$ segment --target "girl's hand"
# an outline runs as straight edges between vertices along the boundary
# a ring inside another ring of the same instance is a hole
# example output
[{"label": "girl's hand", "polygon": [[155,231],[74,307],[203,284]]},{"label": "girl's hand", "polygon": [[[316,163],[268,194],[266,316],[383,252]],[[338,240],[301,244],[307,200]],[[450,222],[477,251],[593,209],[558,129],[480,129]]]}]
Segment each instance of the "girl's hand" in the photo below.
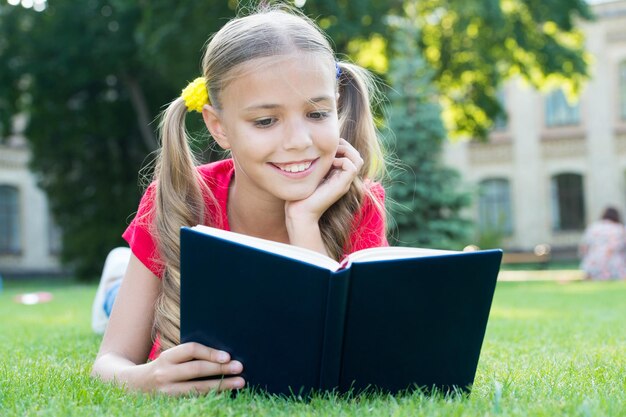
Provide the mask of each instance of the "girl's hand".
[{"label": "girl's hand", "polygon": [[350,143],[343,139],[340,139],[335,158],[329,172],[323,181],[311,195],[303,200],[287,202],[285,204],[285,211],[288,222],[291,219],[296,222],[312,222],[317,223],[324,212],[333,204],[346,194],[364,163],[359,153]]},{"label": "girl's hand", "polygon": [[290,244],[310,249],[328,255],[327,250],[322,240],[318,222],[325,211],[348,191],[364,162],[357,150],[346,140],[340,139],[335,158],[329,172],[326,177],[309,197],[298,201],[289,201],[285,203],[286,223]]},{"label": "girl's hand", "polygon": [[[144,373],[142,378],[143,382],[138,388],[143,391],[165,393],[171,395],[178,395],[204,393],[215,390],[222,391],[242,388],[245,384],[244,378],[236,376],[228,376],[240,374],[244,368],[240,362],[232,360],[228,353],[210,348],[198,343],[189,342],[176,346],[165,351],[155,360],[145,365]],[[215,377],[224,376],[216,379],[195,380],[199,378]]]}]

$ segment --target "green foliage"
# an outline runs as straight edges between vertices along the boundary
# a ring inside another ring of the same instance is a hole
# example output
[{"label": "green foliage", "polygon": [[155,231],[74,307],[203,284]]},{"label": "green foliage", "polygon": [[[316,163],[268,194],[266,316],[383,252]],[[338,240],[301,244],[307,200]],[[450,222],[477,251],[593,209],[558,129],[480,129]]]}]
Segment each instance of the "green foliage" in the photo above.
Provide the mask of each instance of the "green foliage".
[{"label": "green foliage", "polygon": [[[374,1],[371,6],[378,14],[363,12],[363,20],[372,15],[385,17],[374,20],[382,23],[395,17],[409,17],[421,30],[418,40],[424,56],[435,70],[433,81],[437,84],[444,110],[444,120],[448,131],[454,136],[467,136],[475,138],[485,138],[493,126],[494,121],[505,116],[496,95],[503,82],[515,76],[525,79],[534,87],[545,90],[558,86],[563,87],[570,99],[575,99],[587,79],[590,56],[584,49],[584,36],[575,26],[574,22],[593,18],[585,0],[421,0],[417,1],[404,1],[400,8],[394,0],[387,9],[378,8]],[[359,63],[382,75],[386,73],[387,64],[385,55],[388,51],[381,51],[381,40],[390,38],[387,25],[371,24],[367,36],[355,35],[347,48]]]},{"label": "green foliage", "polygon": [[395,150],[401,161],[392,173],[393,183],[388,195],[395,204],[392,208],[392,216],[397,224],[400,244],[444,248],[457,248],[467,244],[470,223],[459,214],[471,203],[470,193],[460,191],[460,177],[456,171],[443,165],[441,160],[442,146],[447,135],[440,118],[441,109],[436,100],[436,92],[432,85],[432,71],[421,55],[415,41],[417,29],[408,21],[398,21],[393,40],[394,54],[391,60],[389,77],[392,89],[389,98],[390,102],[388,126],[395,138]]},{"label": "green foliage", "polygon": [[573,94],[579,91],[588,75],[588,56],[584,51],[584,37],[574,26],[575,19],[591,19],[591,13],[585,0],[424,0],[417,2],[407,2],[407,11],[422,30],[420,45],[428,62],[436,69],[435,79],[445,101],[447,127],[456,135],[468,135],[472,137],[486,137],[495,119],[502,111],[497,99],[497,90],[503,81],[513,76],[520,76],[538,88],[546,88],[555,84],[565,84],[566,90]]},{"label": "green foliage", "polygon": [[[394,397],[376,395],[360,398],[340,398],[334,395],[322,396],[306,402],[243,392],[235,398],[225,395],[176,398],[128,393],[122,389],[90,378],[89,374],[101,337],[92,333],[89,326],[90,310],[96,287],[69,283],[56,283],[49,281],[6,282],[4,291],[0,293],[0,345],[6,354],[0,362],[0,408],[3,417],[42,416],[251,416],[375,416],[506,416],[515,417],[538,416],[621,416],[626,408],[625,364],[626,342],[621,331],[626,310],[626,282],[536,283],[498,283],[472,394],[466,397],[451,398],[427,397],[418,394]],[[51,303],[37,305],[18,305],[11,300],[18,292],[49,291],[55,296]]]},{"label": "green foliage", "polygon": [[[31,164],[43,189],[47,192],[54,217],[64,232],[63,259],[72,263],[80,275],[97,274],[109,249],[121,243],[120,235],[126,218],[136,204],[138,196],[136,172],[149,149],[142,140],[125,81],[137,82],[134,77],[141,76],[133,56],[135,47],[129,39],[139,16],[136,9],[115,10],[102,1],[91,1],[78,6],[73,2],[53,2],[43,14],[16,7],[5,9],[0,23],[1,37],[19,45],[19,51],[10,51],[10,55],[2,53],[0,59],[8,61],[12,77],[8,81],[13,89],[22,93],[18,100],[9,104],[10,114],[26,113],[30,120],[26,133],[32,152]],[[5,27],[4,22],[15,24],[14,28]]]},{"label": "green foliage", "polygon": [[387,33],[387,26],[384,16],[401,14],[405,1],[401,0],[308,0],[304,5],[302,9],[306,14],[316,19],[319,25],[333,41],[336,48],[339,52],[346,52],[350,41],[356,38],[366,38],[373,33],[379,33],[385,37]]},{"label": "green foliage", "polygon": [[120,236],[137,205],[141,192],[136,174],[150,159],[147,155],[157,148],[155,120],[163,104],[177,96],[180,88],[199,73],[201,49],[209,33],[221,24],[220,20],[205,18],[214,15],[226,16],[234,14],[224,2],[191,2],[194,6],[161,1],[147,3],[116,0],[94,0],[83,2],[61,0],[50,3],[42,14],[20,7],[0,6],[0,39],[10,41],[0,41],[0,65],[7,71],[0,71],[0,107],[2,114],[0,137],[7,135],[11,114],[26,113],[30,120],[26,133],[32,152],[31,165],[48,197],[56,221],[63,231],[63,260],[83,278],[97,277],[108,250],[123,243]]}]

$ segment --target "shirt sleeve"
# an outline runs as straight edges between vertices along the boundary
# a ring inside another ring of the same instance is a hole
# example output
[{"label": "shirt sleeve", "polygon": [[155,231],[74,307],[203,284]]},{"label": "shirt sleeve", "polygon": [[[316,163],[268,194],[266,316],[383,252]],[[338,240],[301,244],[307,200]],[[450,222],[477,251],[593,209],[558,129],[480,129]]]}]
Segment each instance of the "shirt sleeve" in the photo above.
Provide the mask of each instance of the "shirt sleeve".
[{"label": "shirt sleeve", "polygon": [[369,188],[370,193],[365,194],[362,208],[355,218],[355,222],[352,227],[353,231],[350,238],[350,253],[369,248],[385,246],[389,246],[386,235],[385,196],[385,191],[383,187],[380,183],[365,183]]},{"label": "shirt sleeve", "polygon": [[147,188],[140,202],[136,215],[122,235],[129,245],[134,255],[153,273],[158,277],[161,277],[163,272],[163,266],[159,255],[153,230],[156,188],[154,183]]}]

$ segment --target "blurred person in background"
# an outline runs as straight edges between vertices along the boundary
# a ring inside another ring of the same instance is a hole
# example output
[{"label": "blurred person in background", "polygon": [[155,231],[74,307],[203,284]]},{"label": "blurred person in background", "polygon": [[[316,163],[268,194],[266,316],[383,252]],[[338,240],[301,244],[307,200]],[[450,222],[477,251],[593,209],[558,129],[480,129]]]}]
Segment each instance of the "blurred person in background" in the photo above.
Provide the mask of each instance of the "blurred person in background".
[{"label": "blurred person in background", "polygon": [[600,219],[587,227],[579,246],[579,254],[581,258],[581,268],[585,273],[586,279],[597,280],[626,279],[626,230],[621,220],[621,216],[618,210],[613,207],[607,207],[604,211]]}]

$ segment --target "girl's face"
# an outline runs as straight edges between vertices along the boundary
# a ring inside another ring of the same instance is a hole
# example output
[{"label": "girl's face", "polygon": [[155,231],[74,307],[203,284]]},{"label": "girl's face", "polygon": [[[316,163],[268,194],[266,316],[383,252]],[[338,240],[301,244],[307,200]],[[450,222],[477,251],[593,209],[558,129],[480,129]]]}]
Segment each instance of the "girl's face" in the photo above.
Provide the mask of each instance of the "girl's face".
[{"label": "girl's face", "polygon": [[212,123],[204,111],[205,120],[214,137],[223,148],[230,149],[235,163],[235,181],[237,192],[244,192],[246,196],[293,201],[301,200],[311,195],[329,172],[339,143],[339,128],[336,105],[337,101],[335,70],[332,61],[314,54],[298,54],[287,57],[260,59],[250,62],[242,75],[228,84],[221,94],[222,111],[217,112],[213,109],[215,116]]}]

